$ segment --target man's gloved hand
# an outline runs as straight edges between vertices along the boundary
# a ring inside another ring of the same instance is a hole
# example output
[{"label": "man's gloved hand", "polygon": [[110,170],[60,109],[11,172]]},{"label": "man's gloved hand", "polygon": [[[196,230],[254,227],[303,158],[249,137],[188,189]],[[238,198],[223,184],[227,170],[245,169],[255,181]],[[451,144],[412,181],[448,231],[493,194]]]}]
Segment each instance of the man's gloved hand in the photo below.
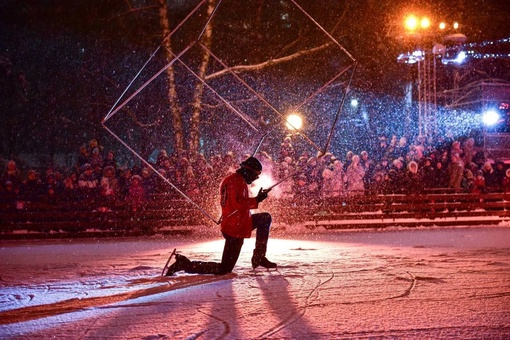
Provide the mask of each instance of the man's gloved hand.
[{"label": "man's gloved hand", "polygon": [[264,190],[261,188],[256,197],[257,201],[257,202],[261,202],[267,198],[269,190]]}]

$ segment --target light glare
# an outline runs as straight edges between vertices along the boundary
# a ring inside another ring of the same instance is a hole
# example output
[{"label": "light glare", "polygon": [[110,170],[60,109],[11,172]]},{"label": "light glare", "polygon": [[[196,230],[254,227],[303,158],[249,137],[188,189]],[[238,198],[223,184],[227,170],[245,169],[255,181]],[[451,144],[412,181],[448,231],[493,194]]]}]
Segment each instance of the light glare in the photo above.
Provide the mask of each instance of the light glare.
[{"label": "light glare", "polygon": [[405,25],[406,29],[411,30],[415,30],[418,26],[418,20],[415,16],[411,15],[405,19]]},{"label": "light glare", "polygon": [[460,64],[465,61],[465,60],[467,57],[467,55],[465,51],[460,51],[455,60],[456,63]]},{"label": "light glare", "polygon": [[287,118],[286,122],[287,121],[286,125],[287,129],[292,130],[299,130],[302,126],[302,118],[299,116],[295,114],[290,114]]},{"label": "light glare", "polygon": [[430,21],[427,17],[423,17],[421,20],[420,24],[421,28],[427,29],[430,25]]},{"label": "light glare", "polygon": [[492,110],[494,109],[486,111],[483,115],[482,118],[484,125],[488,126],[492,126],[496,124],[499,121],[500,117],[498,113],[494,110]]}]

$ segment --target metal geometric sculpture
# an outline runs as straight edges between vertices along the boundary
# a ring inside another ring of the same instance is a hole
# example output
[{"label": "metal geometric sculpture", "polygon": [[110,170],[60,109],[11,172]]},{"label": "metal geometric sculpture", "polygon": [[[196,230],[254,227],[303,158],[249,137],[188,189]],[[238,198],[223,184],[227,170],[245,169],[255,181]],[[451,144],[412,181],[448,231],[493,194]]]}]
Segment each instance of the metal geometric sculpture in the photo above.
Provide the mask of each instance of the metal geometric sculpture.
[{"label": "metal geometric sculpture", "polygon": [[[306,117],[315,117],[306,131],[295,130],[321,157],[328,151],[356,66],[356,59],[295,0],[268,2],[264,10],[265,16],[260,27],[245,27],[229,30],[229,23],[243,24],[243,19],[231,21],[232,14],[246,13],[246,9],[236,8],[247,4],[239,1],[219,0],[211,11],[208,1],[202,0],[166,37],[140,69],[103,119],[102,124],[107,131],[163,180],[214,222],[219,222],[155,169],[128,141],[127,134],[114,131],[120,120],[112,121],[121,113],[139,110],[159,110],[157,93],[165,91],[165,72],[170,68],[188,81],[175,85],[184,87],[191,79],[202,87],[202,100],[221,109],[209,108],[202,110],[203,120],[210,123],[208,131],[214,140],[215,134],[225,136],[232,132],[234,141],[241,134],[259,142],[255,145],[247,145],[255,154],[267,137],[283,126],[288,112],[299,112]],[[215,28],[218,39],[208,46],[203,40],[204,35]],[[208,57],[207,72],[200,68],[200,57]],[[247,20],[247,26],[259,21]],[[168,48],[171,39],[173,48]],[[324,106],[326,96],[329,102]],[[268,32],[275,33],[267,37]]]}]

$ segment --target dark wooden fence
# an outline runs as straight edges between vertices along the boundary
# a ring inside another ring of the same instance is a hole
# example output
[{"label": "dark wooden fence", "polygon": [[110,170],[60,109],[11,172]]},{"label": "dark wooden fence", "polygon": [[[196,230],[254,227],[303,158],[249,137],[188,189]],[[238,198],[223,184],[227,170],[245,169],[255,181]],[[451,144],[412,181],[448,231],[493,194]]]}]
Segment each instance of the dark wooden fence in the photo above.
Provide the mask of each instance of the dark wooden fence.
[{"label": "dark wooden fence", "polygon": [[[309,228],[341,229],[350,228],[382,228],[392,226],[414,227],[421,226],[442,226],[499,224],[510,220],[510,193],[471,194],[467,193],[429,193],[416,195],[359,195],[333,198],[279,199],[272,197],[263,203],[262,208],[272,213],[275,224],[291,225],[298,223],[304,224]],[[127,202],[117,202],[106,207],[69,200],[52,201],[43,199],[35,201],[20,200],[0,203],[0,239],[37,237],[124,236],[149,235],[156,233],[178,234],[191,233],[194,226],[215,226],[214,222],[204,216],[195,206],[183,199],[175,196],[157,195],[144,205],[142,209],[133,212]],[[208,199],[197,203],[210,212],[219,207],[208,207],[206,203],[217,202],[217,200]]]}]

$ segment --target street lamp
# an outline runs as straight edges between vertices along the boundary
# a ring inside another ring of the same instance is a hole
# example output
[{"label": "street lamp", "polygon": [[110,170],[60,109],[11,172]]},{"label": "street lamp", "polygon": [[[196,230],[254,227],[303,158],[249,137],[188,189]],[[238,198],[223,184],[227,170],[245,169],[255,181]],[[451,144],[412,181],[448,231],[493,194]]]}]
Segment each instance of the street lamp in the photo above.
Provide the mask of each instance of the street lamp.
[{"label": "street lamp", "polygon": [[301,117],[298,115],[294,113],[290,114],[289,114],[286,119],[286,127],[291,131],[295,131],[299,130],[302,126],[303,122]]}]

